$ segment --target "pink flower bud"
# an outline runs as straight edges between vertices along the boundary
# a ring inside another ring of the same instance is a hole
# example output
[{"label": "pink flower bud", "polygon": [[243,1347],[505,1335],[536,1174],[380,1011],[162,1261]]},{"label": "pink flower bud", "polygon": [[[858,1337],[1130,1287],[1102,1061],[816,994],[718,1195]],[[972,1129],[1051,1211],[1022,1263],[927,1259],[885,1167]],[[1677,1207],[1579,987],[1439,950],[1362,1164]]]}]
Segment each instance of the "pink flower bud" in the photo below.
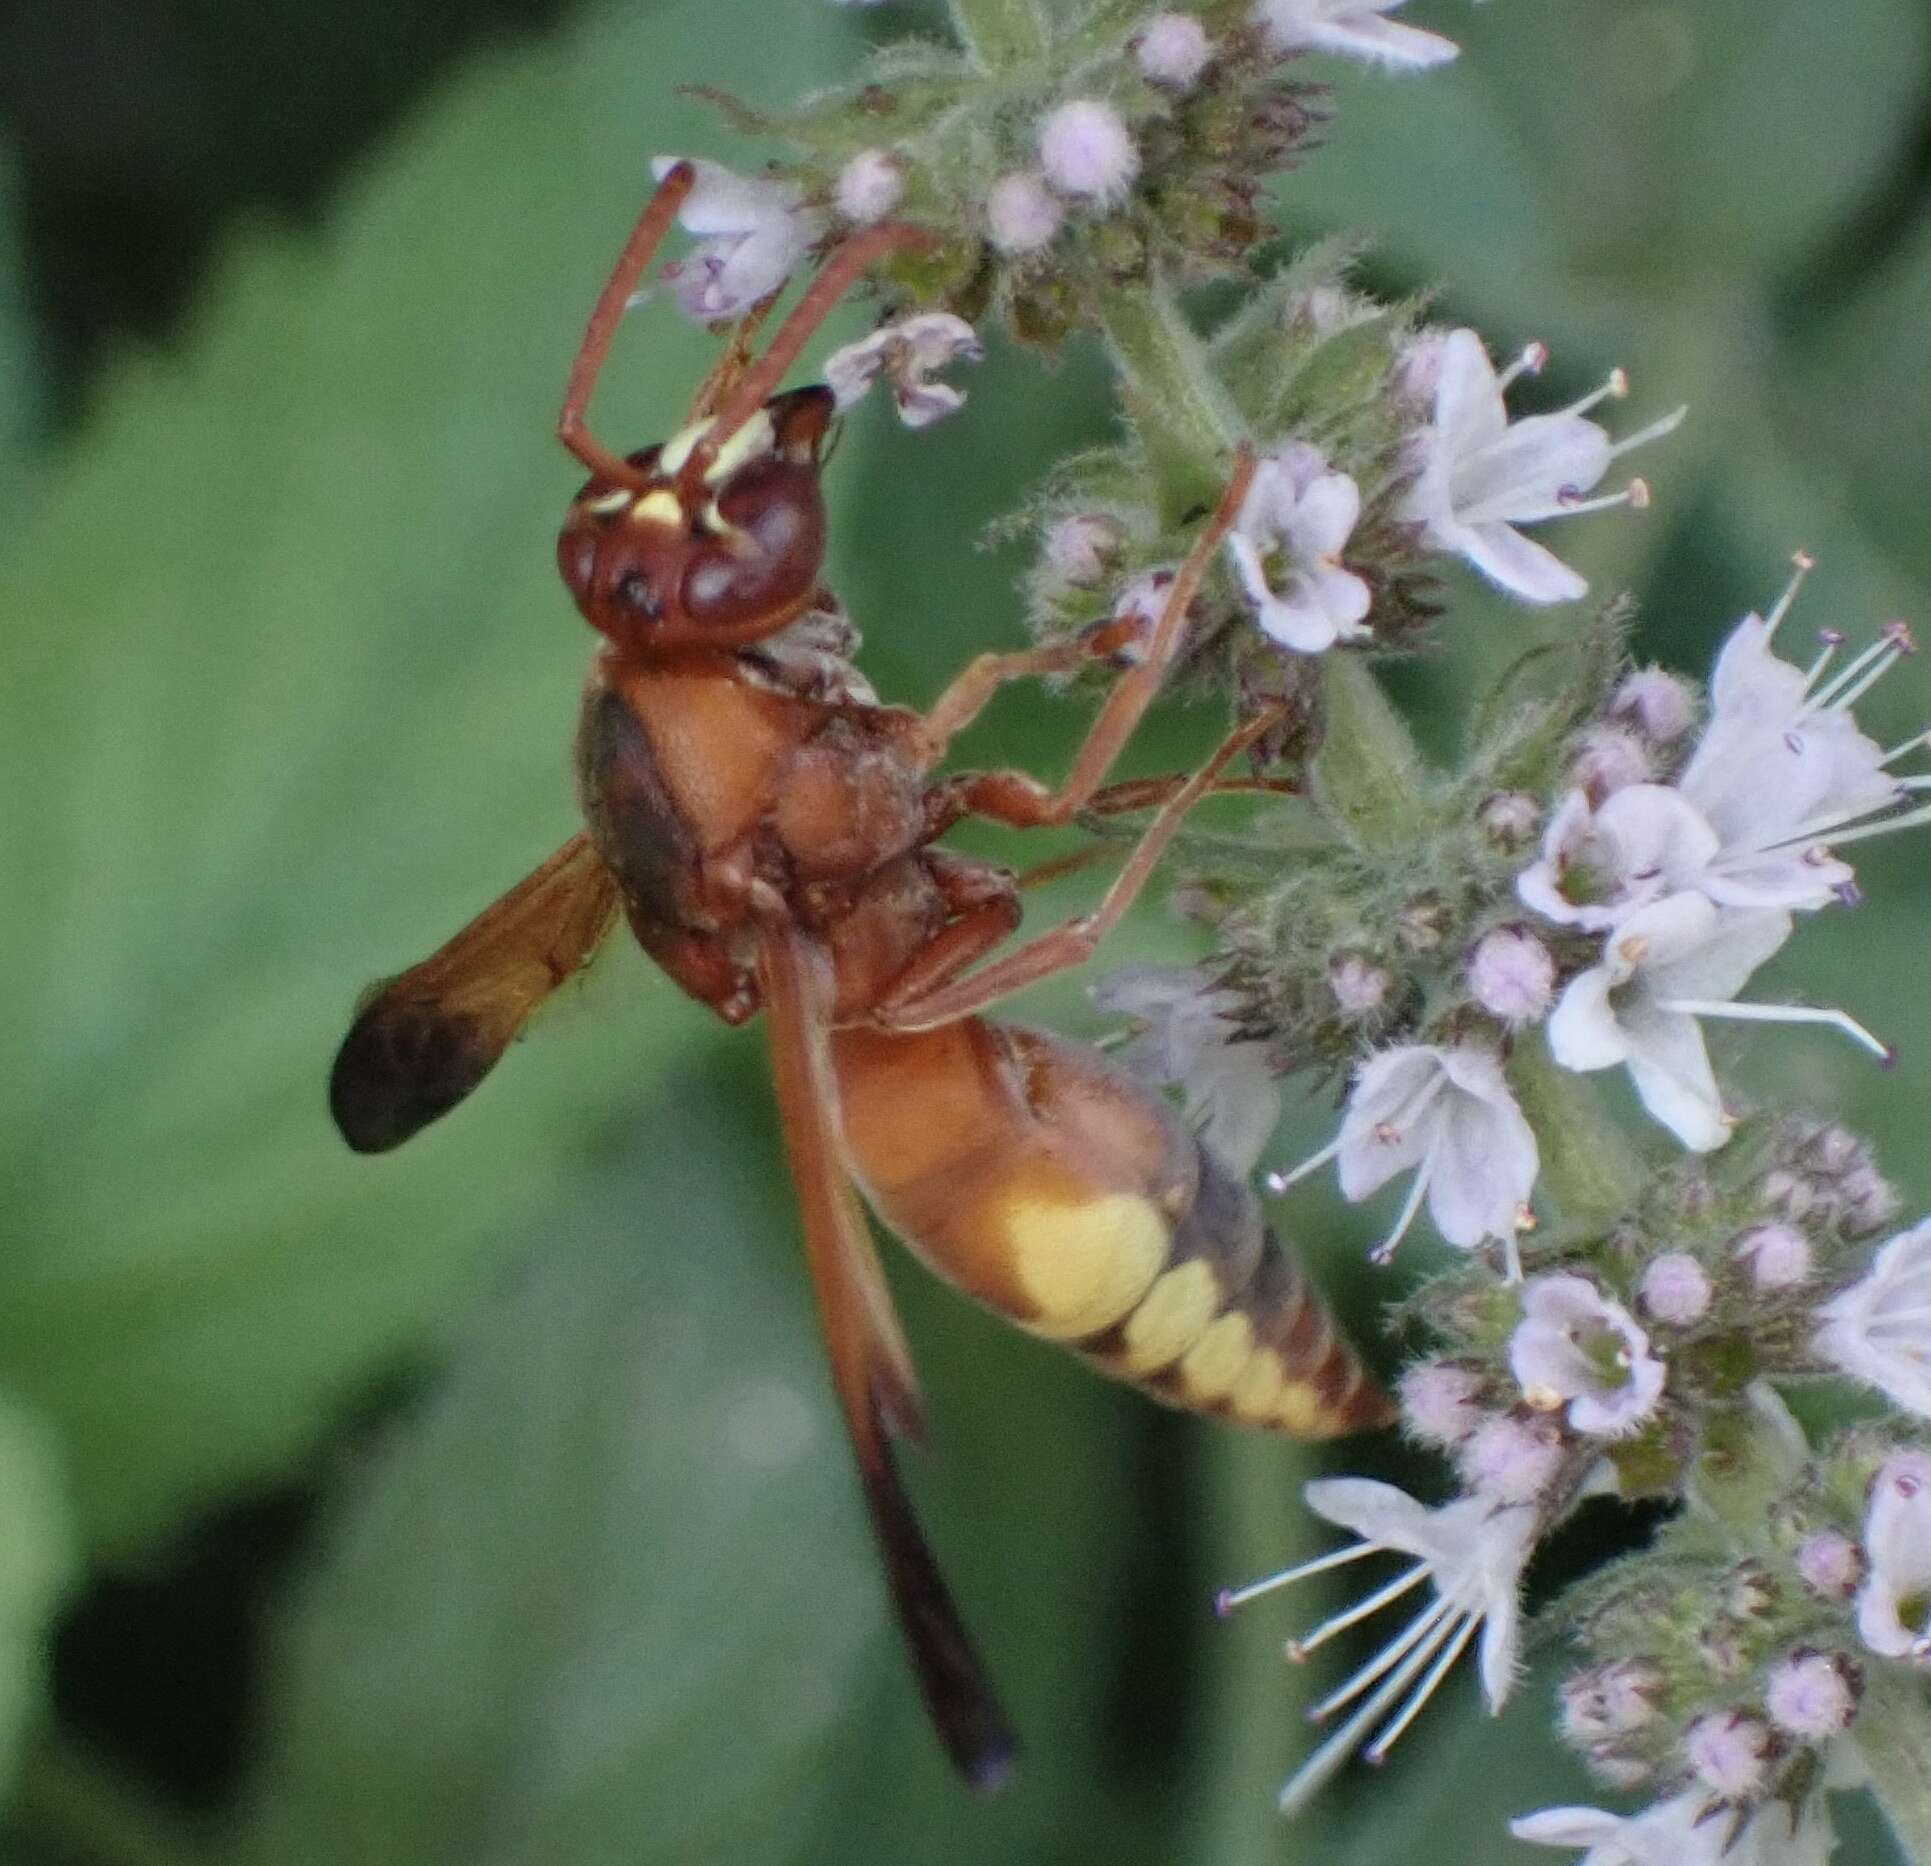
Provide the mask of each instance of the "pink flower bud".
[{"label": "pink flower bud", "polygon": [[1451,1361],[1418,1362],[1404,1372],[1397,1385],[1404,1423],[1410,1435],[1421,1442],[1447,1450],[1464,1442],[1477,1430],[1486,1416],[1480,1403],[1483,1381],[1478,1371]]},{"label": "pink flower bud", "polygon": [[1143,27],[1133,43],[1134,56],[1141,74],[1150,82],[1183,91],[1192,86],[1212,56],[1212,46],[1204,27],[1190,14],[1168,12],[1154,15]]},{"label": "pink flower bud", "polygon": [[1710,1713],[1696,1720],[1684,1736],[1683,1755],[1698,1778],[1713,1791],[1729,1800],[1746,1801],[1758,1798],[1767,1784],[1771,1735],[1763,1723],[1738,1711]]},{"label": "pink flower bud", "polygon": [[1854,1721],[1862,1680],[1857,1670],[1844,1656],[1799,1648],[1772,1667],[1766,1679],[1764,1701],[1771,1721],[1795,1737],[1817,1743],[1839,1734]]},{"label": "pink flower bud", "polygon": [[1348,1017],[1361,1017],[1378,1010],[1386,1000],[1392,984],[1389,974],[1382,968],[1356,954],[1342,954],[1329,964],[1326,981],[1341,1013]]},{"label": "pink flower bud", "polygon": [[1771,1223],[1753,1229],[1736,1242],[1731,1254],[1744,1268],[1755,1290],[1768,1294],[1801,1285],[1811,1274],[1813,1263],[1812,1249],[1802,1234],[1789,1224]]},{"label": "pink flower bud", "polygon": [[1534,839],[1541,823],[1541,808],[1535,799],[1524,793],[1504,791],[1491,794],[1478,808],[1477,819],[1480,827],[1489,840],[1505,851],[1512,852],[1525,847]]},{"label": "pink flower bud", "polygon": [[1825,1530],[1811,1535],[1796,1550],[1795,1563],[1800,1579],[1811,1592],[1825,1599],[1841,1601],[1852,1599],[1864,1580],[1866,1565],[1862,1551],[1856,1542],[1839,1531]]},{"label": "pink flower bud", "polygon": [[840,172],[835,186],[834,203],[839,214],[848,222],[863,226],[882,219],[896,207],[904,194],[904,175],[898,164],[884,151],[868,149],[851,158]]},{"label": "pink flower bud", "polygon": [[1691,726],[1697,713],[1694,695],[1687,683],[1660,668],[1652,667],[1629,674],[1617,688],[1609,709],[1613,717],[1626,723],[1655,745],[1667,745],[1679,739]]},{"label": "pink flower bud", "polygon": [[1639,1301],[1646,1312],[1657,1320],[1672,1326],[1691,1326],[1708,1312],[1712,1297],[1712,1282],[1697,1258],[1681,1252],[1667,1252],[1653,1259],[1645,1270],[1639,1286]]},{"label": "pink flower bud", "polygon": [[1592,804],[1598,804],[1614,793],[1631,785],[1648,782],[1654,775],[1654,763],[1645,743],[1633,734],[1615,727],[1601,726],[1586,733],[1571,767],[1573,782],[1585,791]]},{"label": "pink flower bud", "polygon": [[1016,255],[1034,252],[1048,245],[1057,234],[1063,218],[1063,210],[1039,178],[1030,172],[1016,171],[1000,178],[989,190],[986,206],[988,230],[992,245],[1003,254]]},{"label": "pink flower bud", "polygon": [[1546,1494],[1560,1473],[1566,1456],[1561,1433],[1553,1418],[1511,1413],[1494,1415],[1483,1422],[1464,1445],[1456,1463],[1468,1490],[1501,1505],[1528,1504]]},{"label": "pink flower bud", "polygon": [[1078,98],[1056,108],[1041,123],[1038,135],[1039,158],[1047,181],[1059,194],[1102,205],[1112,205],[1123,199],[1139,171],[1140,157],[1124,122],[1109,104]]},{"label": "pink flower bud", "polygon": [[1091,589],[1101,584],[1119,553],[1122,540],[1119,527],[1110,520],[1093,514],[1072,514],[1057,521],[1046,530],[1042,542],[1042,566],[1054,579],[1072,588]]},{"label": "pink flower bud", "polygon": [[1547,1011],[1554,997],[1555,964],[1545,944],[1524,928],[1506,927],[1490,931],[1478,944],[1470,960],[1467,974],[1470,993],[1482,1008],[1513,1028],[1538,1021]]}]

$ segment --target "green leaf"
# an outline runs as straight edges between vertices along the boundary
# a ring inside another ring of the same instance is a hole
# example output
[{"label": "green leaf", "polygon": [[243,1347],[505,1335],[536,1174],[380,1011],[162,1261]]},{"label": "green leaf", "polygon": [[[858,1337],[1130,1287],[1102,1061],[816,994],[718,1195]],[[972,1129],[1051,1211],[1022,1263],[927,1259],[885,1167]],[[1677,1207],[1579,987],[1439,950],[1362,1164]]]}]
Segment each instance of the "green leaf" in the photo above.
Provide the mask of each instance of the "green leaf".
[{"label": "green leaf", "polygon": [[42,1707],[51,1622],[75,1567],[73,1527],[55,1443],[44,1423],[11,1397],[0,1393],[0,1633],[0,1789],[13,1779],[24,1738]]},{"label": "green leaf", "polygon": [[892,1638],[801,1275],[784,1247],[791,1221],[768,1130],[755,1139],[759,1173],[721,1177],[710,1142],[760,1084],[749,1040],[729,1071],[707,1063],[639,1112],[655,1142],[645,1176],[627,1159],[584,1168],[588,1189],[572,1226],[532,1255],[460,1330],[447,1370],[417,1414],[392,1431],[321,1546],[286,1639],[287,1682],[248,1825],[245,1856],[282,1866],[734,1861],[779,1858],[814,1805],[852,1715],[852,1697]]},{"label": "green leaf", "polygon": [[[1,573],[0,882],[9,946],[0,1007],[19,1066],[0,1079],[0,1150],[10,1187],[0,1281],[0,1375],[59,1428],[89,1543],[115,1549],[163,1530],[218,1490],[283,1465],[383,1360],[415,1341],[465,1265],[561,1195],[557,1146],[618,1081],[666,1064],[701,1020],[635,962],[620,970],[634,1008],[593,1023],[567,1011],[455,1120],[388,1162],[352,1160],[328,1126],[322,1096],[329,1058],[363,982],[420,956],[571,832],[567,739],[589,637],[555,582],[552,529],[580,477],[551,438],[564,375],[590,301],[645,192],[652,153],[726,146],[706,109],[673,97],[669,74],[703,72],[719,42],[757,43],[756,86],[772,101],[831,73],[836,45],[814,10],[692,4],[599,14],[549,48],[482,60],[339,204],[326,239],[302,244],[257,235],[233,251],[179,355],[126,358]],[[624,332],[596,421],[620,438],[672,428],[716,346],[660,300]]]}]

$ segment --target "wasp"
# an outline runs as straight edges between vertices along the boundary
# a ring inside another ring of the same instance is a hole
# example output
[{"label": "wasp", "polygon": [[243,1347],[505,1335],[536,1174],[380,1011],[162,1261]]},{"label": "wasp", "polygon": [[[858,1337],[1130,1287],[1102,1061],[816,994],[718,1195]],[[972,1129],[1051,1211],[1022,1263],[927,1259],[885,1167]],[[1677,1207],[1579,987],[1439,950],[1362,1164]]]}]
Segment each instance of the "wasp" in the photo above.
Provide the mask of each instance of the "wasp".
[{"label": "wasp", "polygon": [[671,169],[645,207],[595,305],[570,374],[557,433],[591,475],[568,507],[556,549],[564,585],[601,640],[585,684],[574,757],[584,829],[423,963],[380,988],[354,1021],[333,1067],[330,1108],[351,1148],[376,1153],[396,1146],[471,1094],[541,1002],[582,967],[621,918],[674,982],[732,1026],[764,1014],[778,1109],[831,1370],[892,1598],[933,1723],[955,1766],[980,1788],[1003,1781],[1016,1751],[1006,1718],[901,1486],[891,1442],[925,1435],[918,1385],[858,1197],[932,1270],[1003,1317],[1173,1404],[1314,1440],[1386,1422],[1389,1408],[1241,1181],[1206,1152],[1165,1100],[1084,1045],[981,1015],[1011,992],[1087,959],[1140,891],[1185,815],[1268,721],[1238,731],[1191,777],[1156,783],[1149,822],[1096,909],[995,954],[1021,924],[1018,886],[1010,872],[939,846],[944,832],[968,816],[1019,827],[1062,825],[1105,802],[1104,778],[1175,660],[1190,602],[1251,481],[1252,455],[1236,454],[1224,495],[1130,654],[1105,651],[1120,670],[1059,786],[1013,770],[939,774],[952,739],[1006,682],[1075,667],[1091,642],[979,656],[924,713],[881,703],[849,658],[855,637],[819,580],[827,528],[819,474],[834,402],[828,389],[778,386],[830,309],[879,259],[930,239],[904,222],[867,228],[834,249],[760,356],[749,318],[671,440],[619,457],[588,432],[587,406],[626,303],[695,180],[687,163]]}]

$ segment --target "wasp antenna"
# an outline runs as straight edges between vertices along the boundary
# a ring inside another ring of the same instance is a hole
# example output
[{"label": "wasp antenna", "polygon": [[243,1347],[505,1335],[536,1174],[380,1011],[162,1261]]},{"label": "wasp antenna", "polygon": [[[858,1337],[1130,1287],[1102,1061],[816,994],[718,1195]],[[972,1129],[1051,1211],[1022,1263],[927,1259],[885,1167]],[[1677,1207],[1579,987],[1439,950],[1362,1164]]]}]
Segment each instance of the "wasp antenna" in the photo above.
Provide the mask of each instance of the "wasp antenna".
[{"label": "wasp antenna", "polygon": [[721,408],[709,438],[713,444],[721,444],[770,397],[813,334],[866,270],[893,251],[924,248],[935,244],[934,234],[908,223],[885,222],[854,235],[836,247],[806,291],[787,316],[766,351],[741,379]]},{"label": "wasp antenna", "polygon": [[583,425],[587,407],[616,330],[636,284],[696,182],[696,170],[689,161],[672,164],[646,203],[593,308],[570,372],[557,429],[559,439],[593,474],[639,490],[645,483],[643,474],[597,441]]}]

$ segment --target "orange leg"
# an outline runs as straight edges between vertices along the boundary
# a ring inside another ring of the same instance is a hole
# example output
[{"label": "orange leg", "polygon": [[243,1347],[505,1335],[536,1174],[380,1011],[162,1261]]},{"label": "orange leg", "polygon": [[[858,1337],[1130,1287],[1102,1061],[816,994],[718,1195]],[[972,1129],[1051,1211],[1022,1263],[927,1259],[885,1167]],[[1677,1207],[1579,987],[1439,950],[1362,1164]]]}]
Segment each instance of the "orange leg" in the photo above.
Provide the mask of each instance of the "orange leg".
[{"label": "orange leg", "polygon": [[641,473],[590,435],[584,423],[588,404],[618,326],[642,272],[661,243],[696,181],[695,170],[689,162],[679,162],[668,171],[645,205],[594,306],[570,372],[557,430],[560,441],[595,475],[638,491],[645,483]]},{"label": "orange leg", "polygon": [[873,1013],[874,1021],[887,1029],[926,1029],[977,1013],[1021,988],[1084,962],[1129,910],[1194,804],[1211,790],[1227,765],[1278,721],[1278,711],[1268,711],[1230,735],[1201,769],[1173,792],[1161,806],[1097,908],[1040,935],[968,977],[953,979],[910,999],[896,993]]},{"label": "orange leg", "polygon": [[[1070,773],[1055,792],[1023,772],[994,772],[961,780],[961,809],[1022,828],[1066,824],[1089,804],[1163,683],[1184,637],[1186,613],[1214,556],[1244,502],[1256,466],[1250,448],[1237,451],[1234,471],[1217,509],[1202,530],[1167,593],[1167,599],[1149,635],[1144,657],[1115,683],[1080,748]],[[922,723],[921,751],[928,770],[944,755],[952,737],[976,715],[999,685],[1011,679],[1075,664],[1090,649],[1077,643],[1020,653],[979,657],[940,697]]]}]

